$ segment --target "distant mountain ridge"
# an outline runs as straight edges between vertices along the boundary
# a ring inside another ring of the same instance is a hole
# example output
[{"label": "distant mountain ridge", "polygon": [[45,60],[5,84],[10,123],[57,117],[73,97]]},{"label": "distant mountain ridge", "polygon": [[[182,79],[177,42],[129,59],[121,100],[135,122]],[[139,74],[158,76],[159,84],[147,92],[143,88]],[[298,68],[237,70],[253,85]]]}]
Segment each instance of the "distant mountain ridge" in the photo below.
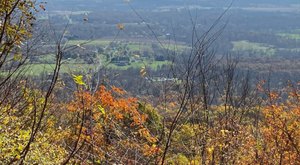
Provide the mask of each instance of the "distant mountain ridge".
[{"label": "distant mountain ridge", "polygon": [[[49,10],[95,10],[104,9],[111,10],[109,9],[121,10],[125,10],[129,9],[128,5],[125,2],[129,0],[51,0],[52,1],[48,1],[48,5]],[[172,5],[199,5],[207,7],[223,7],[228,6],[231,2],[231,0],[130,0],[131,5],[137,8],[146,9],[151,9],[159,7],[167,6]],[[238,7],[252,6],[261,5],[276,5],[285,6],[293,4],[300,4],[300,0],[234,0],[233,6]]]}]

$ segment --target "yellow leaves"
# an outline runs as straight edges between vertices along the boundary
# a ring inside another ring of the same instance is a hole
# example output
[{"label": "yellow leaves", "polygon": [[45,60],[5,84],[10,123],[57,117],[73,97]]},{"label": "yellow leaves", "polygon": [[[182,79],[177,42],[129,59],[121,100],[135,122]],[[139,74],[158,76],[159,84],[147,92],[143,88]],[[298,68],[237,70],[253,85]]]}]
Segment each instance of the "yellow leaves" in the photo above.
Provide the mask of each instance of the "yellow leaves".
[{"label": "yellow leaves", "polygon": [[[22,158],[21,157],[21,153],[30,139],[31,131],[30,124],[24,124],[24,120],[25,121],[29,120],[27,116],[19,116],[21,115],[15,116],[11,115],[11,116],[6,117],[4,122],[0,118],[0,126],[4,126],[4,129],[0,129],[0,164],[10,164],[7,162],[13,158],[18,159]],[[53,124],[49,124],[54,122],[53,119],[48,118],[44,120],[45,128],[41,129],[35,138],[31,145],[30,151],[27,156],[24,164],[42,164],[46,162],[50,164],[59,164],[59,161],[62,160],[67,152],[61,147],[58,144],[62,138],[58,138],[60,135]]]},{"label": "yellow leaves", "polygon": [[226,136],[227,132],[228,133],[230,132],[227,130],[222,130],[220,131],[223,137]]},{"label": "yellow leaves", "polygon": [[147,72],[146,73],[146,68],[147,67],[143,66],[140,71],[140,75],[143,77],[145,77],[145,76]]},{"label": "yellow leaves", "polygon": [[16,53],[18,54],[14,54],[13,59],[15,61],[20,61],[22,58],[22,54],[20,53]]},{"label": "yellow leaves", "polygon": [[9,117],[5,117],[2,122],[3,122],[4,125],[6,125],[10,122],[10,118]]},{"label": "yellow leaves", "polygon": [[[5,1],[1,1],[0,14],[1,19],[0,21],[0,25],[1,29],[6,37],[6,39],[2,41],[1,45],[5,45],[7,46],[7,50],[13,50],[13,48],[15,48],[20,47],[20,43],[26,39],[31,36],[30,28],[34,18],[33,16],[33,12],[35,8],[33,4],[34,2],[30,0],[28,1],[18,1],[18,3],[16,3],[16,1],[7,0]],[[7,12],[11,12],[11,16],[13,16],[13,20],[12,17],[5,17],[5,13],[9,13]],[[7,52],[10,53],[10,51]],[[4,29],[2,28],[5,27]]]},{"label": "yellow leaves", "polygon": [[16,159],[19,160],[20,160],[21,156],[22,155],[17,154],[19,155],[16,155]]},{"label": "yellow leaves", "polygon": [[262,142],[259,140],[258,141],[257,139],[255,148],[260,151],[263,150]]},{"label": "yellow leaves", "polygon": [[105,109],[100,105],[98,105],[98,109],[103,115],[107,114],[105,112]]},{"label": "yellow leaves", "polygon": [[212,147],[207,148],[207,151],[210,156],[213,152],[214,150],[214,149],[213,145]]},{"label": "yellow leaves", "polygon": [[200,164],[201,160],[200,156],[196,156],[196,157],[192,159],[190,165],[200,165],[201,163]]},{"label": "yellow leaves", "polygon": [[79,85],[83,85],[86,86],[85,82],[83,80],[83,76],[81,75],[73,75],[73,79],[75,83]]},{"label": "yellow leaves", "polygon": [[158,148],[160,147],[158,147],[154,144],[153,143],[150,147],[148,144],[145,144],[141,147],[143,148],[143,152],[144,156],[148,156],[146,157],[152,156],[160,152],[162,151]]},{"label": "yellow leaves", "polygon": [[224,146],[224,144],[219,144],[218,146],[220,151],[221,149],[222,151],[222,149]]},{"label": "yellow leaves", "polygon": [[125,26],[123,24],[119,23],[118,25],[117,23],[117,28],[120,30],[124,30]]},{"label": "yellow leaves", "polygon": [[[30,136],[30,131],[28,130],[22,130],[21,129],[20,134],[18,138],[23,139],[28,139]],[[20,151],[23,149],[21,147]],[[18,147],[20,148],[21,146]]]},{"label": "yellow leaves", "polygon": [[190,161],[184,154],[180,153],[176,154],[171,160],[168,160],[169,163],[173,165],[173,164],[180,165],[190,165]]}]

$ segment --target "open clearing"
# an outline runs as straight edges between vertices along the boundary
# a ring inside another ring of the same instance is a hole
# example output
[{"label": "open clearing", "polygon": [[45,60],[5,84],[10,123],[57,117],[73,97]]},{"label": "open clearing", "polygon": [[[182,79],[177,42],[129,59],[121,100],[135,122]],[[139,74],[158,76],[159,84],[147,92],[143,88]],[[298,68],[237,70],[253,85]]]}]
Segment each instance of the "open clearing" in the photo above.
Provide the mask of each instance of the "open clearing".
[{"label": "open clearing", "polygon": [[244,40],[240,40],[242,41],[236,41],[232,42],[233,46],[232,51],[237,52],[242,52],[246,51],[255,53],[256,54],[260,54],[266,56],[273,56],[276,52],[276,48],[274,46],[262,43],[251,42]]}]

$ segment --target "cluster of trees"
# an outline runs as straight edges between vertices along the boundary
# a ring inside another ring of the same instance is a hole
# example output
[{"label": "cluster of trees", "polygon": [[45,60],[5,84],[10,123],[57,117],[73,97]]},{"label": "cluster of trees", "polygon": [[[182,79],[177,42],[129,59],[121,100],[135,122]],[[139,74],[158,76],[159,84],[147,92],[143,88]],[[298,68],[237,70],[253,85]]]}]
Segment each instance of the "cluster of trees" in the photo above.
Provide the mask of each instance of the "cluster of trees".
[{"label": "cluster of trees", "polygon": [[34,12],[38,10],[44,10],[43,3],[37,7],[33,0],[8,0],[0,2],[0,136],[0,164],[7,164],[296,164],[300,163],[300,107],[299,103],[300,95],[299,84],[289,83],[286,88],[279,91],[271,89],[268,81],[260,81],[252,85],[248,73],[236,72],[237,62],[229,56],[219,59],[210,47],[214,42],[220,31],[215,32],[209,31],[200,37],[196,35],[190,55],[174,60],[174,65],[170,66],[170,73],[177,81],[163,81],[156,85],[162,91],[159,97],[143,96],[136,98],[129,93],[117,87],[110,85],[109,80],[93,79],[98,76],[82,75],[72,75],[72,83],[77,87],[69,90],[59,75],[64,54],[77,47],[62,47],[62,36],[53,35],[56,40],[54,49],[55,63],[52,74],[45,78],[45,82],[37,83],[25,75],[27,67],[23,67],[30,55],[38,38],[32,38],[32,24],[34,20]]}]

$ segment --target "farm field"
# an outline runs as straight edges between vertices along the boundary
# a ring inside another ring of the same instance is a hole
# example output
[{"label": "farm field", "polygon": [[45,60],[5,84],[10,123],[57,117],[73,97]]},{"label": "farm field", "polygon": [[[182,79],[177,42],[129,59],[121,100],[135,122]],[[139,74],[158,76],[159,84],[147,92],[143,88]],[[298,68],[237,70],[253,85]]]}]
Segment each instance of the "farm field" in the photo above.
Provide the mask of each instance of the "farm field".
[{"label": "farm field", "polygon": [[299,40],[300,40],[300,33],[278,33],[277,35],[286,39]]},{"label": "farm field", "polygon": [[[164,65],[170,65],[171,61],[166,60],[160,61],[156,61],[153,59],[154,53],[151,42],[145,43],[132,42],[128,41],[124,42],[122,41],[114,42],[116,46],[111,47],[110,45],[112,41],[107,39],[104,40],[100,39],[96,40],[69,40],[67,43],[68,46],[78,45],[82,48],[77,48],[84,54],[79,57],[73,58],[64,58],[60,73],[66,73],[83,72],[91,70],[107,69],[122,70],[126,70],[130,68],[138,68],[145,67],[154,70],[158,69]],[[48,74],[52,72],[55,66],[55,55],[50,53],[38,56],[38,61],[30,62],[24,66],[26,71],[26,74],[32,76],[38,76],[42,74]],[[110,54],[112,57],[121,55],[125,46],[126,51],[131,52],[127,55],[131,60],[128,65],[118,65],[107,59],[107,54]],[[85,47],[94,47],[101,48],[106,51],[101,53],[97,53],[93,58],[94,63],[88,63],[84,60],[85,56],[84,55]],[[167,54],[171,51],[175,49],[181,51],[189,48],[184,45],[173,45],[168,45],[159,46],[159,49],[164,49],[167,51],[162,51]],[[145,51],[151,52],[151,55],[148,57],[141,54]],[[140,54],[134,54],[134,52],[140,52]]]},{"label": "farm field", "polygon": [[274,46],[262,43],[251,42],[244,40],[240,40],[242,41],[233,41],[232,44],[233,46],[232,51],[237,52],[241,52],[246,51],[253,52],[255,54],[261,54],[263,56],[273,56],[276,52],[277,51],[275,47]]},{"label": "farm field", "polygon": [[[134,62],[129,65],[125,66],[118,66],[114,64],[108,64],[104,66],[99,65],[95,64],[75,63],[67,63],[63,64],[60,73],[70,73],[83,72],[87,72],[90,70],[96,70],[100,68],[106,69],[125,70],[129,69],[130,68],[139,68],[143,67],[150,68],[154,70],[156,70],[160,67],[164,65],[169,65],[172,63],[169,61],[156,61],[154,62],[147,61],[143,62]],[[49,74],[54,70],[55,64],[26,64],[24,70],[26,71],[26,75],[33,76],[38,76],[44,73]]]}]

